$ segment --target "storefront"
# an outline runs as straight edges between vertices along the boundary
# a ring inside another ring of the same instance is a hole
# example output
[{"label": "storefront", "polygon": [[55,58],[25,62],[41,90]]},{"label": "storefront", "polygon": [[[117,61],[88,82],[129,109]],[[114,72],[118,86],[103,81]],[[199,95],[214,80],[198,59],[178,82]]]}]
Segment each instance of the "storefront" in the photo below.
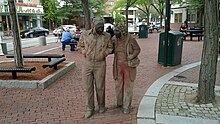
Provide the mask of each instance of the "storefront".
[{"label": "storefront", "polygon": [[[34,27],[38,27],[42,26],[42,17],[44,13],[43,8],[43,6],[35,4],[26,3],[22,3],[18,2],[16,3],[16,7],[19,23],[20,29],[21,31]],[[6,32],[10,32],[11,28],[10,18],[9,13],[9,9],[7,4],[0,4],[0,22],[2,26],[2,31],[8,33]]]}]

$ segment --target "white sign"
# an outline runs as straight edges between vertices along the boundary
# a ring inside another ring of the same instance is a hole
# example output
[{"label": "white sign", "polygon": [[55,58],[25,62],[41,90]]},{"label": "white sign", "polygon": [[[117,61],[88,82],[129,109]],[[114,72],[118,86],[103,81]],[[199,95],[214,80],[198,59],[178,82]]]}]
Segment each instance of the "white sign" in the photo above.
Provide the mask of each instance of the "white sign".
[{"label": "white sign", "polygon": [[[32,14],[44,14],[43,7],[38,7],[24,6],[16,6],[16,10],[18,14],[23,14],[27,13]],[[9,11],[7,10],[9,10],[8,6],[0,5],[0,13],[9,13]]]}]

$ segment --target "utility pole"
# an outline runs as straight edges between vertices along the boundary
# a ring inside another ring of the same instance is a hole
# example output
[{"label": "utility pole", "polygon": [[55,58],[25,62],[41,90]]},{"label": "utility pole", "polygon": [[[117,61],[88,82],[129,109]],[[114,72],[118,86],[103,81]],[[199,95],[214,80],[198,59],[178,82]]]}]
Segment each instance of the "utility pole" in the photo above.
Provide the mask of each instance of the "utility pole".
[{"label": "utility pole", "polygon": [[170,28],[170,8],[171,4],[170,6],[170,0],[166,0],[166,11],[165,26],[165,36],[164,51],[164,67],[167,67],[167,63],[168,53],[168,42],[169,36],[168,36]]}]

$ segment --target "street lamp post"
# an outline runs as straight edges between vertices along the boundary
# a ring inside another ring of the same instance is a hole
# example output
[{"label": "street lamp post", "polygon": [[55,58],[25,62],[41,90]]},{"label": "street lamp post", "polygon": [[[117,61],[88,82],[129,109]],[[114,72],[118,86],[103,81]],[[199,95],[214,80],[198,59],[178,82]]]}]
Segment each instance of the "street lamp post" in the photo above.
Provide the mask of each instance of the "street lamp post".
[{"label": "street lamp post", "polygon": [[168,36],[170,28],[170,0],[166,0],[166,11],[165,26],[165,36],[164,51],[164,67],[167,67],[167,63],[168,51],[168,42],[169,36]]}]

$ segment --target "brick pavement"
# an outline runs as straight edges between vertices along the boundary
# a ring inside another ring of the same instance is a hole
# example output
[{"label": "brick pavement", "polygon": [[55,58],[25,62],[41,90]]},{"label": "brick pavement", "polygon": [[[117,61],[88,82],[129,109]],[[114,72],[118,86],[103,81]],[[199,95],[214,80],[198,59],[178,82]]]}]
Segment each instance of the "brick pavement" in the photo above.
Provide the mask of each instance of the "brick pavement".
[{"label": "brick pavement", "polygon": [[[94,116],[90,119],[86,119],[82,118],[85,112],[85,94],[84,85],[81,80],[81,55],[77,52],[70,52],[68,48],[64,51],[61,51],[61,48],[46,52],[49,53],[65,54],[68,61],[75,61],[77,67],[69,72],[44,90],[40,89],[30,89],[8,88],[0,88],[0,123],[3,124],[11,123],[14,124],[42,124],[46,123],[51,124],[65,124],[63,123],[72,124],[82,124],[84,123],[89,124],[91,123],[100,124],[104,123],[109,124],[133,124],[137,123],[137,117],[136,117],[139,104],[144,94],[154,81],[155,81],[162,76],[173,70],[183,66],[184,65],[199,61],[201,57],[201,53],[202,47],[203,42],[187,41],[184,42],[183,52],[182,57],[182,64],[174,67],[169,67],[165,68],[158,64],[157,65],[157,61],[159,33],[152,33],[154,34],[149,34],[149,38],[145,39],[138,39],[138,42],[142,50],[140,54],[141,63],[138,68],[138,72],[136,82],[134,88],[134,93],[132,107],[133,105],[133,111],[129,115],[125,115],[118,109],[113,108],[116,100],[114,90],[114,82],[112,78],[112,69],[113,55],[110,55],[107,59],[106,91],[106,106],[108,109],[105,114],[100,114],[95,112]],[[55,43],[45,46],[40,46],[23,49],[23,53],[33,53],[48,49],[54,47],[61,46],[61,43]],[[6,60],[5,56],[1,56],[0,60]],[[97,102],[96,107],[97,109]]]}]

